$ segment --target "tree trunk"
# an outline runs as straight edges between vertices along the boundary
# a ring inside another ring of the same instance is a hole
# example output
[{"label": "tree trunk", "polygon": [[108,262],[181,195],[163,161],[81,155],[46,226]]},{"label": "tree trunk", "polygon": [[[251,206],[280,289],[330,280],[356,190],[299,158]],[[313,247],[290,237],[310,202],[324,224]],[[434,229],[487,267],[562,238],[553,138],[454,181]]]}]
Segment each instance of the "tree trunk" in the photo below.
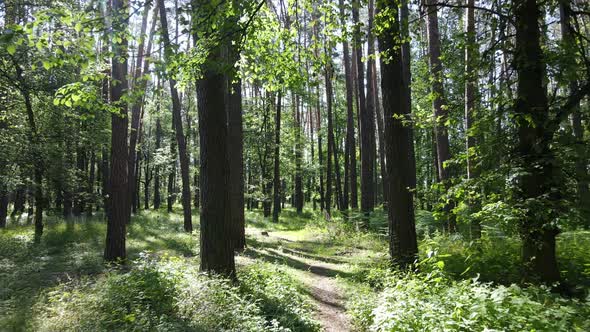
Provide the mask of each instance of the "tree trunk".
[{"label": "tree trunk", "polygon": [[[575,165],[577,185],[578,205],[581,207],[583,219],[590,220],[590,191],[588,185],[589,178],[587,169],[586,146],[584,142],[584,129],[582,126],[582,116],[579,102],[577,102],[572,111],[571,122],[575,142],[576,160]],[[559,4],[560,8],[562,39],[564,47],[568,52],[568,57],[572,57],[572,55],[576,42],[571,24],[572,8],[569,0],[560,0]],[[579,82],[575,79],[570,82],[569,87],[570,93],[577,91]],[[566,70],[571,75],[575,75],[578,68],[574,65],[570,65]],[[568,63],[575,63],[574,59],[568,59]],[[590,225],[587,220],[585,226]]]},{"label": "tree trunk", "polygon": [[7,219],[9,198],[8,195],[8,191],[4,188],[0,188],[0,228],[5,228]]},{"label": "tree trunk", "polygon": [[[448,117],[447,105],[444,97],[443,76],[441,57],[441,51],[437,12],[437,0],[426,0],[427,6],[427,22],[430,71],[432,78],[433,108],[435,120],[435,138],[437,154],[437,168],[440,179],[444,183],[445,189],[449,187],[450,176],[448,167],[444,166],[446,162],[451,159],[450,149],[447,126],[446,124]],[[452,214],[450,205],[448,202],[445,207],[445,211],[447,215],[447,225],[448,229],[451,233],[456,231],[456,226],[455,219]]]},{"label": "tree trunk", "polygon": [[[388,189],[390,201],[388,210],[390,241],[390,254],[393,261],[403,267],[407,266],[415,261],[418,251],[414,216],[413,197],[411,186],[412,171],[414,171],[412,157],[413,143],[408,132],[412,130],[411,126],[403,122],[408,119],[410,113],[403,92],[403,85],[405,81],[403,75],[403,65],[401,49],[394,44],[400,39],[399,19],[390,25],[380,34],[379,45],[382,52],[389,52],[391,58],[386,61],[381,60],[381,71],[382,75],[381,84],[385,122],[385,132],[387,160],[396,160],[387,164],[387,172],[390,176],[390,181]],[[386,4],[383,0],[378,2],[378,11],[382,12],[386,10],[398,11],[397,1],[390,0]]]},{"label": "tree trunk", "polygon": [[300,214],[303,212],[304,199],[303,195],[302,162],[301,122],[300,98],[298,94],[295,99],[295,110],[294,114],[295,130],[295,186],[294,201],[297,213]]},{"label": "tree trunk", "polygon": [[[465,119],[467,167],[467,178],[472,179],[476,178],[477,174],[474,161],[476,144],[473,122],[475,117],[476,108],[475,103],[477,84],[477,71],[475,65],[475,59],[477,50],[475,24],[475,0],[468,0],[466,10],[466,24],[465,28],[466,34],[465,59],[465,73],[466,77],[465,84]],[[481,225],[475,217],[471,222],[472,236],[477,239],[481,237]],[[477,209],[477,202],[471,200],[469,203],[471,210]]]},{"label": "tree trunk", "polygon": [[[131,114],[131,129],[129,135],[129,158],[128,162],[129,178],[129,195],[132,202],[130,206],[129,214],[137,212],[136,195],[138,194],[136,188],[137,166],[136,168],[137,145],[140,123],[140,114],[143,103],[143,97],[139,97],[133,104]],[[149,11],[151,5],[151,1],[145,1],[144,6],[140,31],[139,41],[135,66],[135,71],[133,81],[133,89],[144,95],[146,86],[145,81],[142,77],[142,65],[144,61],[144,46]],[[153,20],[148,43],[148,48],[151,48],[151,35],[155,26],[157,15],[153,15]],[[151,50],[148,49],[145,54],[149,54]],[[148,65],[147,59],[145,67],[149,66]]]},{"label": "tree trunk", "polygon": [[[111,157],[110,190],[111,197],[110,214],[107,225],[106,243],[104,257],[108,262],[126,258],[125,238],[126,234],[126,225],[129,220],[129,207],[130,201],[128,191],[128,148],[127,139],[128,129],[127,104],[121,101],[128,87],[127,74],[127,40],[123,37],[120,42],[113,42],[112,75],[112,80],[119,84],[111,84],[111,100],[113,104],[118,106],[118,114],[112,114],[111,119],[112,130],[111,139]],[[112,7],[113,31],[125,31],[125,19],[127,15],[128,5],[126,0],[112,0]]]},{"label": "tree trunk", "polygon": [[226,276],[235,277],[234,249],[230,235],[232,230],[228,187],[229,175],[227,116],[224,94],[224,90],[227,86],[227,76],[219,70],[216,64],[223,63],[223,56],[219,45],[211,50],[203,67],[202,76],[197,83],[197,92],[199,116],[200,148],[200,169],[201,200],[202,204],[200,220],[200,243],[201,271],[212,271]]},{"label": "tree trunk", "polygon": [[[155,210],[159,210],[161,202],[160,183],[160,166],[156,163],[154,171],[154,188],[153,205]],[[160,106],[158,101],[157,106],[156,114],[157,113],[156,123],[155,144],[156,151],[158,151],[161,147],[162,129],[160,117],[159,112],[159,108]]]},{"label": "tree trunk", "polygon": [[361,136],[361,210],[366,217],[373,210],[375,202],[374,173],[375,152],[376,148],[375,137],[375,119],[373,105],[370,101],[368,105],[365,98],[364,75],[364,66],[362,60],[363,54],[363,50],[361,42],[361,33],[359,19],[359,13],[360,1],[353,1],[352,13],[355,25],[354,38],[355,39],[354,46],[356,50],[357,72],[358,77],[357,82],[359,101],[359,109]]},{"label": "tree trunk", "polygon": [[[176,82],[173,78],[169,78],[169,82],[172,100],[173,118],[181,170],[182,194],[182,201],[184,221],[184,230],[187,232],[192,232],[191,200],[190,189],[189,162],[181,115],[181,106],[180,101],[176,87]],[[166,12],[163,0],[158,0],[162,30],[161,32],[165,49],[164,58],[167,62],[173,51],[172,51],[168,34],[168,29]]]},{"label": "tree trunk", "polygon": [[280,136],[281,114],[282,92],[283,91],[279,90],[277,98],[275,124],[274,156],[274,165],[273,188],[273,217],[272,219],[276,224],[279,220],[280,206],[281,200],[281,193],[280,186],[281,188],[280,169]]},{"label": "tree trunk", "polygon": [[545,74],[542,51],[540,44],[540,31],[539,22],[541,15],[539,6],[535,0],[514,1],[516,22],[516,47],[514,60],[518,77],[517,96],[514,106],[518,130],[518,150],[522,169],[519,181],[520,189],[519,195],[527,211],[521,223],[521,235],[523,239],[523,262],[527,279],[552,283],[560,279],[555,252],[555,238],[559,230],[554,224],[554,218],[559,217],[556,210],[536,209],[531,206],[527,206],[527,202],[536,202],[548,207],[555,206],[560,199],[558,191],[554,189],[559,187],[555,157],[550,147],[552,133],[548,132],[549,112],[546,87],[544,86]]},{"label": "tree trunk", "polygon": [[[241,79],[235,77],[234,73],[228,75],[227,82],[228,88],[227,90],[229,105],[227,105],[228,111],[228,123],[229,171],[230,171],[229,178],[231,221],[233,232],[234,249],[237,251],[243,251],[245,247],[245,227],[244,204],[244,173],[243,150],[243,137]],[[237,62],[238,54],[230,54],[230,61]],[[232,49],[232,53],[237,51]],[[236,79],[235,83],[232,82]]]},{"label": "tree trunk", "polygon": [[95,171],[96,155],[94,151],[91,151],[90,161],[89,168],[89,178],[87,192],[89,196],[89,199],[86,206],[86,212],[88,217],[92,217],[93,213],[93,205],[95,194]]}]

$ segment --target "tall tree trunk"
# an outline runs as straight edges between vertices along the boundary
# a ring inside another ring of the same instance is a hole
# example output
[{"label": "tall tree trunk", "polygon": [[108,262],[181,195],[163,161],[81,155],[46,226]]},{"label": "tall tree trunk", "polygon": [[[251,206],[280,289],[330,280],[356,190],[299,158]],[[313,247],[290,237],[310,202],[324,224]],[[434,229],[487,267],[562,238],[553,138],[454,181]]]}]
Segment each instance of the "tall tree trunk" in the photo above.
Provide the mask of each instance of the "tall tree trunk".
[{"label": "tall tree trunk", "polygon": [[[189,162],[181,115],[181,106],[180,101],[176,87],[176,80],[170,77],[169,82],[172,100],[173,118],[181,170],[182,194],[182,201],[184,221],[184,230],[191,233],[193,229],[192,223],[189,166]],[[158,0],[163,42],[165,47],[164,58],[166,62],[172,54],[172,50],[169,38],[166,11],[164,4],[164,0]]]},{"label": "tall tree trunk", "polygon": [[[229,180],[231,219],[231,223],[233,231],[233,243],[235,251],[242,251],[245,247],[245,227],[244,204],[244,173],[243,148],[242,98],[241,79],[236,77],[236,74],[232,72],[228,75],[227,82],[228,88],[227,90],[229,105],[227,105],[228,111],[228,122],[229,172]],[[239,54],[230,44],[230,62],[237,62]]]},{"label": "tall tree trunk", "polygon": [[298,94],[295,99],[295,110],[294,114],[295,130],[295,186],[294,201],[297,213],[300,214],[303,212],[304,199],[303,194],[302,163],[302,159],[301,124],[301,119],[300,98]]},{"label": "tall tree trunk", "polygon": [[[219,70],[219,64],[225,62],[220,45],[211,49],[202,68],[202,76],[197,82],[197,91],[199,118],[200,146],[200,168],[201,200],[202,204],[200,220],[200,239],[201,271],[211,271],[228,276],[235,277],[234,249],[231,236],[227,236],[232,232],[229,198],[229,173],[227,121],[227,115],[224,94],[224,90],[227,86],[227,76]],[[193,9],[196,13],[198,8]]]},{"label": "tall tree trunk", "polygon": [[88,217],[92,217],[93,213],[93,203],[95,200],[95,180],[96,182],[95,175],[95,171],[96,155],[94,151],[90,152],[89,174],[89,178],[87,191],[89,199],[86,205],[86,212]]},{"label": "tall tree trunk", "polygon": [[274,154],[274,165],[273,188],[273,217],[272,219],[276,224],[279,220],[280,207],[281,199],[281,195],[280,162],[280,136],[281,114],[282,92],[283,91],[279,90],[277,98],[275,124]]},{"label": "tall tree trunk", "polygon": [[[474,160],[476,143],[473,123],[474,121],[476,109],[475,104],[477,84],[477,71],[475,65],[476,54],[477,50],[475,24],[475,0],[467,0],[465,32],[466,30],[465,63],[465,73],[466,77],[465,84],[465,129],[466,133],[467,179],[473,179],[477,177],[477,173]],[[472,236],[477,239],[481,237],[481,226],[476,217],[471,223]],[[478,209],[475,201],[468,202],[472,210]]]},{"label": "tall tree trunk", "polygon": [[[427,24],[430,68],[433,99],[433,108],[435,120],[435,137],[437,156],[437,164],[438,174],[445,187],[448,188],[450,179],[449,169],[444,164],[451,159],[450,149],[447,126],[446,124],[448,117],[447,105],[444,97],[443,76],[441,57],[440,37],[438,23],[438,15],[437,0],[425,0],[427,5]],[[456,223],[451,211],[451,206],[447,202],[445,209],[448,218],[447,225],[449,232],[456,232]]]},{"label": "tall tree trunk", "polygon": [[352,12],[355,25],[354,38],[354,46],[356,51],[357,71],[358,76],[357,83],[359,102],[359,110],[361,137],[361,210],[366,216],[373,210],[375,202],[374,173],[375,152],[376,148],[375,137],[375,120],[373,104],[367,105],[365,96],[364,77],[364,66],[362,61],[363,51],[361,40],[361,33],[359,19],[359,13],[360,1],[357,0],[353,2]]},{"label": "tall tree trunk", "polygon": [[[110,190],[111,197],[110,214],[107,225],[106,243],[104,257],[108,262],[126,258],[125,238],[126,234],[126,225],[129,220],[129,207],[130,201],[128,191],[128,146],[127,142],[128,130],[127,104],[124,100],[124,93],[128,89],[127,72],[127,50],[128,42],[124,36],[118,41],[113,42],[113,57],[111,63],[112,80],[118,84],[111,84],[111,102],[118,107],[118,114],[112,114],[111,119],[112,132],[111,137],[111,157]],[[126,0],[112,0],[112,19],[114,31],[121,32],[126,30],[124,18],[128,15],[128,4]]]},{"label": "tall tree trunk", "polygon": [[[577,185],[578,203],[582,210],[584,219],[588,221],[590,214],[590,191],[588,185],[589,178],[587,168],[586,144],[584,142],[584,130],[582,126],[582,115],[579,102],[577,102],[572,111],[571,123],[575,140],[576,161],[575,165]],[[571,24],[572,14],[571,4],[569,0],[560,0],[559,4],[560,8],[562,39],[564,46],[568,53],[568,59],[567,63],[575,63],[575,60],[571,59],[576,42]],[[575,79],[570,82],[569,86],[570,94],[578,90],[579,82]],[[574,71],[578,69],[575,65],[570,65],[565,71],[575,75]],[[587,221],[585,225],[590,225]]]},{"label": "tall tree trunk", "polygon": [[[154,167],[154,188],[153,205],[155,210],[159,210],[161,202],[160,183],[160,167],[157,163]],[[157,115],[156,122],[155,146],[157,152],[161,147],[162,129],[159,111],[160,105],[157,101],[156,110]]]},{"label": "tall tree trunk", "polygon": [[514,106],[518,130],[519,141],[517,147],[523,172],[520,172],[520,201],[525,203],[526,214],[521,222],[521,235],[523,239],[523,261],[527,279],[552,283],[560,279],[556,258],[555,238],[559,231],[554,224],[554,218],[558,218],[558,212],[527,206],[527,202],[537,201],[550,209],[560,200],[559,193],[554,189],[559,187],[555,157],[550,147],[552,133],[548,133],[549,112],[546,87],[544,86],[545,74],[543,55],[540,44],[540,32],[539,21],[541,17],[540,7],[535,0],[514,1],[516,33],[515,66],[518,76],[517,96]]},{"label": "tall tree trunk", "polygon": [[[356,208],[358,203],[357,190],[356,157],[355,127],[354,110],[354,87],[352,79],[352,72],[350,54],[349,44],[347,40],[343,38],[343,51],[345,78],[347,117],[346,140],[344,157],[345,159],[344,204],[347,209],[349,205],[353,208]],[[346,17],[344,0],[339,0],[340,14],[343,35],[346,31]],[[349,187],[350,189],[350,200],[349,197]]]},{"label": "tall tree trunk", "polygon": [[388,196],[388,179],[386,166],[383,115],[379,105],[379,97],[377,81],[376,61],[372,57],[376,55],[375,48],[375,40],[373,32],[374,26],[374,0],[369,0],[369,5],[368,38],[368,50],[369,58],[367,68],[367,81],[369,86],[367,90],[368,94],[368,108],[372,103],[376,118],[379,143],[378,149],[379,155],[380,170],[383,190],[383,205],[385,209],[388,201],[387,194]]},{"label": "tall tree trunk", "polygon": [[0,228],[5,228],[6,226],[7,217],[8,213],[8,205],[9,201],[8,192],[5,188],[6,187],[1,187],[0,190]]},{"label": "tall tree trunk", "polygon": [[143,57],[146,54],[150,55],[152,43],[152,37],[156,22],[157,16],[155,10],[152,16],[151,28],[149,32],[147,49],[144,49],[144,43],[146,39],[146,33],[148,20],[148,16],[151,5],[151,0],[145,1],[139,39],[133,84],[134,90],[138,91],[142,96],[133,103],[131,114],[131,126],[129,142],[129,159],[128,163],[129,177],[129,193],[132,204],[129,214],[137,212],[137,208],[136,197],[138,193],[136,189],[136,170],[138,169],[135,164],[137,160],[137,144],[141,118],[140,113],[144,103],[144,99],[143,95],[146,89],[147,81],[141,76],[146,73],[149,67],[149,62]]},{"label": "tall tree trunk", "polygon": [[[387,61],[381,60],[381,86],[383,97],[383,104],[385,119],[385,132],[387,160],[396,161],[387,163],[387,172],[390,176],[390,182],[388,188],[390,201],[388,210],[390,241],[390,254],[393,261],[402,266],[407,266],[415,261],[418,251],[414,216],[413,197],[411,190],[411,172],[415,171],[412,158],[413,143],[408,132],[412,130],[411,126],[403,122],[408,119],[410,113],[403,92],[404,83],[402,53],[395,41],[400,40],[399,19],[383,30],[379,38],[379,45],[382,52],[387,52],[391,56]],[[383,12],[387,10],[398,11],[397,1],[378,1],[378,11]]]}]

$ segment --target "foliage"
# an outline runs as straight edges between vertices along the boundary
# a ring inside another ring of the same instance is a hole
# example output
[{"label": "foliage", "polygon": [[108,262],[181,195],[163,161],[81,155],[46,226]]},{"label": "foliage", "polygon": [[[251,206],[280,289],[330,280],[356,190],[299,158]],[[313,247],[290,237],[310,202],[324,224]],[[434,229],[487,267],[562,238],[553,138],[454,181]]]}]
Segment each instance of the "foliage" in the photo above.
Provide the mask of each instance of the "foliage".
[{"label": "foliage", "polygon": [[531,287],[523,288],[516,285],[504,286],[480,282],[476,278],[457,281],[452,280],[441,271],[436,269],[429,273],[418,274],[411,272],[406,274],[398,273],[383,273],[382,282],[384,289],[371,297],[359,297],[354,299],[349,310],[358,329],[364,331],[484,331],[586,331],[590,326],[586,318],[590,312],[590,298],[583,300],[567,299],[551,293],[549,289],[542,287]]}]

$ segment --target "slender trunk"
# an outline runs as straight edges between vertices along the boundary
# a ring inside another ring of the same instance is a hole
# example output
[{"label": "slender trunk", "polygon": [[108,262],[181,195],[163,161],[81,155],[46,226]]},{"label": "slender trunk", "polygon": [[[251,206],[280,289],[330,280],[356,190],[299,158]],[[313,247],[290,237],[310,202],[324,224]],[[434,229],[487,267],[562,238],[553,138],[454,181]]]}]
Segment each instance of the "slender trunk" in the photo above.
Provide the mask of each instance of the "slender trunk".
[{"label": "slender trunk", "polygon": [[[129,158],[128,162],[129,178],[129,195],[132,202],[129,214],[137,212],[137,208],[136,197],[138,193],[136,189],[137,166],[136,168],[137,145],[140,123],[140,114],[144,98],[140,97],[132,106],[131,117],[131,129],[129,135]],[[144,50],[145,35],[147,30],[148,16],[151,4],[151,1],[146,1],[144,6],[136,61],[135,64],[135,71],[133,81],[133,88],[139,93],[143,95],[145,92],[146,83],[142,76],[148,70],[142,71],[142,65],[145,61],[145,67],[149,67],[147,59],[144,61],[144,52],[149,55],[151,46],[151,38],[155,26],[157,15],[153,15],[153,17],[148,44],[148,49]]]},{"label": "slender trunk", "polygon": [[[571,122],[573,134],[575,141],[576,160],[575,165],[577,185],[578,203],[582,210],[584,219],[588,220],[590,215],[590,191],[588,185],[589,177],[588,177],[586,153],[586,145],[584,142],[584,129],[582,126],[582,115],[579,101],[574,107],[572,111]],[[576,42],[571,24],[572,10],[570,1],[560,0],[560,11],[561,21],[562,41],[564,47],[568,52],[568,56],[572,57],[573,50]],[[576,78],[569,83],[569,91],[572,93],[578,90],[579,83]],[[570,75],[575,75],[576,65],[566,68],[566,72],[570,73]],[[568,63],[575,63],[575,59],[570,59]],[[587,221],[585,225],[590,225]]]},{"label": "slender trunk", "polygon": [[298,94],[295,100],[295,110],[294,114],[295,130],[295,186],[294,201],[297,213],[300,214],[303,212],[304,199],[303,195],[302,170],[302,153],[301,130],[301,121],[300,98]]},{"label": "slender trunk", "polygon": [[[450,148],[447,126],[446,124],[448,117],[447,105],[444,97],[443,76],[441,57],[440,34],[439,36],[437,0],[426,0],[427,6],[427,22],[430,71],[432,78],[432,92],[434,96],[432,101],[435,120],[435,139],[438,159],[437,160],[437,166],[439,177],[448,190],[450,178],[449,170],[445,163],[451,159]],[[449,232],[456,232],[456,223],[451,211],[451,204],[446,202],[445,211],[447,215],[447,225]]]},{"label": "slender trunk", "polygon": [[[228,134],[229,160],[230,166],[229,183],[230,197],[231,221],[233,232],[234,249],[241,252],[245,247],[245,227],[244,204],[244,173],[243,150],[243,134],[242,111],[242,98],[241,79],[233,77],[236,75],[228,75],[227,83],[228,87],[227,92],[229,94],[228,117]],[[231,54],[230,58],[232,62],[237,61],[238,54]],[[232,82],[236,79],[235,83]]]},{"label": "slender trunk", "polygon": [[[110,190],[111,197],[110,212],[107,227],[106,243],[104,257],[108,262],[126,258],[126,225],[129,219],[128,168],[128,148],[127,139],[128,129],[127,106],[126,102],[121,102],[128,87],[127,74],[127,41],[124,37],[118,41],[113,42],[113,57],[111,63],[112,80],[118,84],[111,84],[111,102],[119,108],[117,114],[113,113],[111,117],[111,157]],[[124,17],[128,11],[128,5],[126,0],[112,0],[113,31],[125,31]]]},{"label": "slender trunk", "polygon": [[[169,80],[170,90],[172,99],[173,121],[178,149],[178,153],[180,161],[182,189],[182,200],[184,223],[184,230],[191,233],[193,229],[192,223],[189,166],[189,162],[181,115],[181,106],[179,96],[176,87],[176,80],[170,77]],[[159,9],[160,13],[161,33],[165,49],[164,56],[166,62],[172,54],[172,50],[168,33],[168,26],[167,22],[166,11],[163,0],[158,0]]]},{"label": "slender trunk", "polygon": [[8,211],[8,201],[9,203],[8,191],[3,187],[1,188],[0,189],[0,228],[5,228],[6,226],[7,217]]},{"label": "slender trunk", "polygon": [[89,199],[86,206],[86,212],[88,217],[92,217],[93,213],[93,205],[95,194],[95,171],[96,155],[94,151],[91,151],[90,155],[89,174],[88,188],[87,191]]},{"label": "slender trunk", "polygon": [[361,33],[359,21],[359,14],[360,0],[355,0],[353,4],[352,14],[355,25],[354,37],[355,39],[354,46],[356,50],[357,72],[358,75],[357,84],[359,100],[359,110],[361,134],[361,209],[365,217],[373,210],[375,202],[374,173],[375,149],[376,151],[375,136],[375,126],[374,105],[369,101],[368,105],[365,97],[364,76],[364,66],[362,61],[363,53],[363,49],[361,41]]},{"label": "slender trunk", "polygon": [[[154,171],[154,190],[153,205],[155,210],[159,210],[161,202],[160,183],[160,166],[156,163]],[[157,103],[157,112],[158,114],[156,120],[155,146],[157,152],[161,147],[162,129],[161,122],[159,114],[159,103]]]},{"label": "slender trunk", "polygon": [[283,91],[279,90],[277,98],[275,124],[274,156],[274,166],[273,189],[273,216],[272,220],[276,223],[279,221],[280,205],[281,201],[281,192],[280,188],[281,184],[280,177],[280,136],[281,114],[282,92]]}]

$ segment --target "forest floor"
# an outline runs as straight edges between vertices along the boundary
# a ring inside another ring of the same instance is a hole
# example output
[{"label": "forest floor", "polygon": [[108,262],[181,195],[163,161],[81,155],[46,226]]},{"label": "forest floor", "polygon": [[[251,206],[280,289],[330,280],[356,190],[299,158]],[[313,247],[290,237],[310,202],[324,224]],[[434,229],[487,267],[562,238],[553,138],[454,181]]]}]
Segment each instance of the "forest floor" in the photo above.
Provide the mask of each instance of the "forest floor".
[{"label": "forest floor", "polygon": [[[295,279],[299,285],[299,289],[309,300],[315,313],[314,317],[325,331],[350,331],[352,327],[346,313],[347,291],[347,280],[354,281],[354,269],[360,264],[373,262],[383,256],[386,251],[378,245],[372,248],[360,245],[350,238],[346,244],[337,238],[338,227],[332,227],[318,215],[307,213],[302,217],[290,210],[284,210],[280,224],[274,224],[262,217],[260,211],[247,212],[247,249],[237,257],[238,271],[249,264],[267,263],[277,267]],[[0,234],[0,330],[27,330],[21,328],[37,315],[35,305],[45,294],[58,284],[98,277],[107,271],[102,260],[102,253],[106,226],[101,217],[85,218],[72,218],[68,222],[57,216],[46,217],[47,226],[40,245],[33,244],[33,226],[27,223],[25,217],[19,218],[21,225],[12,225]],[[183,232],[180,215],[149,211],[145,211],[135,217],[128,228],[127,251],[130,260],[138,259],[145,252],[161,256],[181,257],[198,265],[199,244],[198,217],[194,221],[197,231],[190,235]]]}]

